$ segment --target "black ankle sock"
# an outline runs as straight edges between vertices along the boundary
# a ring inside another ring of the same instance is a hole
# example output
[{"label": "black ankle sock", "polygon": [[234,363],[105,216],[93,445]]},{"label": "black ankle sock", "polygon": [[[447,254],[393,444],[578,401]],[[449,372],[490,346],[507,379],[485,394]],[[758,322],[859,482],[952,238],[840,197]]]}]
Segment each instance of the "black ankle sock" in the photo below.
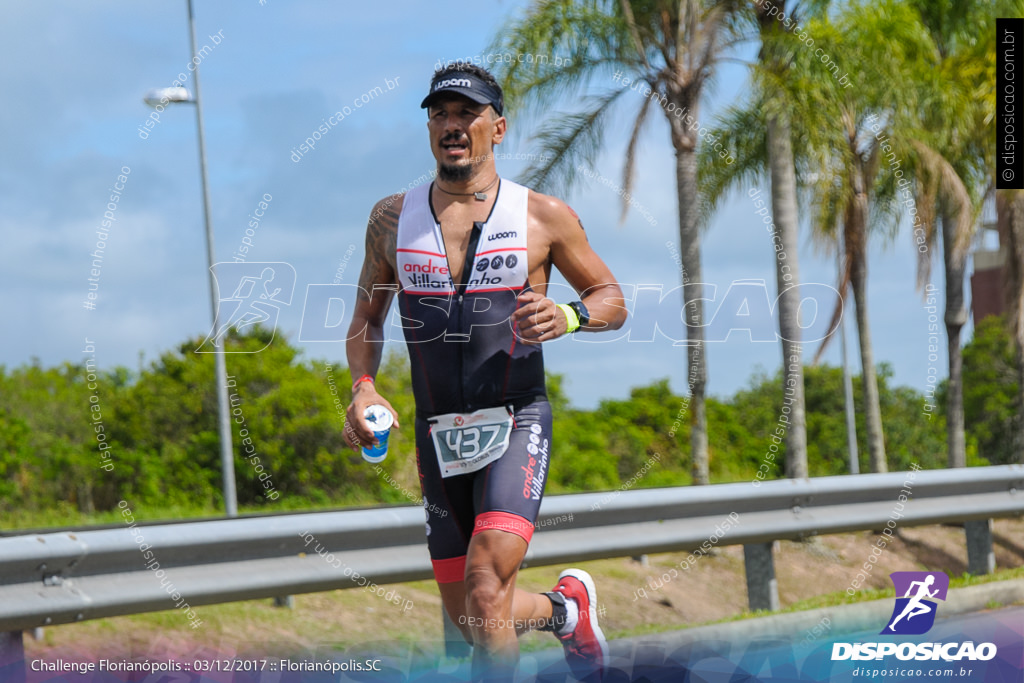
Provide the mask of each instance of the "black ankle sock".
[{"label": "black ankle sock", "polygon": [[567,609],[565,605],[565,598],[561,593],[555,592],[542,593],[552,602],[552,616],[549,621],[549,624],[536,630],[545,631],[556,631],[565,625],[567,618]]}]

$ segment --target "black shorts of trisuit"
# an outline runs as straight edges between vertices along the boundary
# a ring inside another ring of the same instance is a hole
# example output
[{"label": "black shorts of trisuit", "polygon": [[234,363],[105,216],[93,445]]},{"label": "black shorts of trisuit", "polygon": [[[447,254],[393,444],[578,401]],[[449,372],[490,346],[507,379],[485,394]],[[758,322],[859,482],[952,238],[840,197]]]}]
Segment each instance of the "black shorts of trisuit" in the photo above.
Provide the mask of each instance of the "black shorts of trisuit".
[{"label": "black shorts of trisuit", "polygon": [[552,421],[550,404],[545,397],[514,409],[514,420],[508,448],[503,456],[479,471],[442,479],[433,442],[429,433],[430,422],[417,416],[415,424],[418,469],[427,517],[427,542],[437,583],[452,583],[464,580],[467,549],[472,536],[485,530],[496,529],[521,536],[528,544],[532,537],[546,481],[551,449]]}]

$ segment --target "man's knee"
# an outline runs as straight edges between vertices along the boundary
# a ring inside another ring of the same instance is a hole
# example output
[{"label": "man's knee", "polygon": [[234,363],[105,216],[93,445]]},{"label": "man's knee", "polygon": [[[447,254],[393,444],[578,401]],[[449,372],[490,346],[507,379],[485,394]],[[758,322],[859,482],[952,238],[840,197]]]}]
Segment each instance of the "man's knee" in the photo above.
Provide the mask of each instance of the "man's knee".
[{"label": "man's knee", "polygon": [[467,567],[466,578],[467,603],[470,614],[483,615],[498,615],[503,612],[510,594],[512,583],[512,577],[500,577],[493,566],[484,564]]},{"label": "man's knee", "polygon": [[466,567],[466,596],[471,604],[496,602],[500,599],[504,588],[509,585],[511,581],[503,581],[494,568],[486,565]]}]

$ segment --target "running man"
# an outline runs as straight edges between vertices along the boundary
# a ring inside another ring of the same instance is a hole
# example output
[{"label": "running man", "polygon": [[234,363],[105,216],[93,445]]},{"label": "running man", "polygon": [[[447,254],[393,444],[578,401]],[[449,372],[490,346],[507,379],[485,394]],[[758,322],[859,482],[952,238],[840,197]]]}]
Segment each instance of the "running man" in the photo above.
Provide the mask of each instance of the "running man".
[{"label": "running man", "polygon": [[[272,317],[268,308],[275,311],[274,299],[283,289],[278,287],[271,293],[270,284],[274,281],[275,273],[273,268],[265,267],[259,277],[247,276],[243,277],[230,298],[221,300],[218,310],[218,319],[215,323],[215,334],[209,339],[215,348],[221,347],[224,338],[233,326],[239,331],[244,327],[267,321]],[[221,308],[226,308],[225,302],[237,302],[237,306],[224,323],[218,325]],[[259,287],[262,283],[262,293]]]},{"label": "running man", "polygon": [[[416,411],[415,432],[419,477],[427,515],[427,540],[435,576],[447,614],[474,647],[473,676],[512,676],[519,659],[518,635],[534,628],[552,631],[563,643],[569,664],[582,675],[602,671],[608,650],[596,617],[596,594],[591,576],[581,570],[565,570],[551,592],[535,595],[515,588],[516,577],[533,533],[548,470],[552,431],[550,406],[547,400],[541,344],[573,332],[618,329],[627,317],[621,291],[608,267],[590,247],[578,216],[564,203],[497,176],[492,150],[506,135],[502,90],[488,70],[459,62],[436,71],[421,107],[427,109],[429,141],[437,163],[437,181],[377,202],[368,224],[365,257],[347,345],[347,359],[355,381],[345,435],[351,446],[374,443],[375,436],[361,417],[368,406],[379,403],[394,411],[373,385],[381,358],[387,313],[396,292],[409,354]],[[545,296],[554,265],[582,298],[560,306]]]},{"label": "running man", "polygon": [[[935,583],[935,576],[930,574],[922,581],[915,581],[910,583],[904,597],[910,599],[900,614],[888,625],[888,630],[894,631],[894,627],[905,615],[908,621],[914,616],[931,612],[933,608],[921,601],[927,597],[934,597],[939,591],[938,587],[933,591],[929,591],[929,587]],[[915,586],[918,586],[917,592],[912,598],[911,595]]]}]

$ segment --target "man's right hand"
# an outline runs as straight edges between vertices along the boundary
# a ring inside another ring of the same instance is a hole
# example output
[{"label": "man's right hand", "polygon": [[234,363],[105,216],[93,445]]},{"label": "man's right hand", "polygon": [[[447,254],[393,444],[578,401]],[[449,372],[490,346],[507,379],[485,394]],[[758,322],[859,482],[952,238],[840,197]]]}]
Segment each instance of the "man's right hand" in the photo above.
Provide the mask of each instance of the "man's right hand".
[{"label": "man's right hand", "polygon": [[377,404],[382,405],[390,411],[394,418],[393,428],[399,428],[400,426],[397,413],[386,399],[378,394],[372,382],[365,381],[358,384],[352,400],[346,412],[346,423],[343,433],[346,443],[352,448],[356,450],[364,446],[376,445],[378,441],[369,425],[363,416],[369,406]]}]

